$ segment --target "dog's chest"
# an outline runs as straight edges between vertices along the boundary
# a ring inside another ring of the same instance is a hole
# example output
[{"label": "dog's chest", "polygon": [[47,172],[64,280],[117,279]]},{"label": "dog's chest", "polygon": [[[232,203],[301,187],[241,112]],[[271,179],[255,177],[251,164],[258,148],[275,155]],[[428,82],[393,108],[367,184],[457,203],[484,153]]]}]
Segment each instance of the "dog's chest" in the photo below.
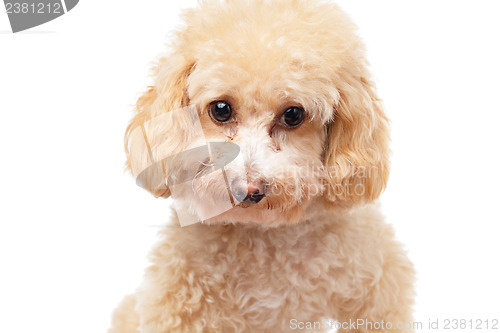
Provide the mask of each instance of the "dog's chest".
[{"label": "dog's chest", "polygon": [[260,233],[235,233],[222,238],[218,250],[210,260],[215,266],[215,270],[220,272],[226,293],[244,315],[252,317],[256,316],[270,319],[275,316],[275,320],[286,318],[295,318],[303,316],[310,319],[318,315],[327,315],[322,313],[330,295],[323,290],[330,290],[332,268],[336,264],[324,254],[325,248],[322,244],[323,240],[312,234],[296,235],[290,232],[282,234],[278,232]]}]

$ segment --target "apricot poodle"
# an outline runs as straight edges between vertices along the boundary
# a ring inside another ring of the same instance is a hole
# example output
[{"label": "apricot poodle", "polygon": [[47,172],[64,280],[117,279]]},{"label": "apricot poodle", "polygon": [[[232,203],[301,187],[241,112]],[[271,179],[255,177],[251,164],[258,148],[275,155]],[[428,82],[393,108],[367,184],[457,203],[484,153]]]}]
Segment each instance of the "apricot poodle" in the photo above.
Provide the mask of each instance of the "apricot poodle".
[{"label": "apricot poodle", "polygon": [[158,197],[172,197],[169,222],[160,231],[160,239],[152,251],[143,282],[134,295],[127,296],[115,311],[109,333],[218,332],[328,332],[332,327],[341,332],[411,332],[407,325],[412,319],[414,269],[401,245],[379,211],[376,200],[384,189],[389,175],[389,125],[369,73],[363,45],[351,20],[334,4],[318,0],[201,0],[198,7],[184,12],[184,24],[174,35],[168,53],[160,58],[154,67],[154,83],[138,100],[135,114],[126,133],[127,166],[139,184]]}]

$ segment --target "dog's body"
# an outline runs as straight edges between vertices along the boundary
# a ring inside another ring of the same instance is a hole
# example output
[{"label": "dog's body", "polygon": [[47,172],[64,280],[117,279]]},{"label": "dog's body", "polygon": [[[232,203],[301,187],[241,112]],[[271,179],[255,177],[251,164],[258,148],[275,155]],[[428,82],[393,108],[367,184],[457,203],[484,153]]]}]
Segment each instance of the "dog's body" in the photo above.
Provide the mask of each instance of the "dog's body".
[{"label": "dog's body", "polygon": [[[135,296],[126,300],[115,316],[113,333],[160,332],[280,332],[300,331],[323,332],[330,324],[323,324],[321,331],[316,324],[311,331],[306,327],[327,318],[336,319],[348,329],[347,323],[362,319],[375,323],[388,322],[411,322],[412,286],[412,268],[394,237],[392,228],[385,224],[375,206],[367,206],[347,215],[324,210],[303,224],[266,229],[244,226],[209,226],[198,224],[184,228],[173,226],[163,229],[161,239],[151,255],[153,265],[147,270],[144,283]],[[358,332],[371,331],[368,327],[361,325]]]},{"label": "dog's body", "polygon": [[[140,142],[146,136],[144,124],[154,118],[178,108],[195,105],[204,134],[211,141],[232,142],[240,147],[241,163],[226,167],[226,181],[221,184],[211,173],[206,173],[190,198],[173,197],[187,210],[197,213],[217,205],[228,186],[227,177],[233,177],[239,190],[244,189],[247,196],[233,208],[198,224],[181,228],[175,213],[168,226],[161,230],[161,240],[153,251],[144,282],[135,295],[126,298],[115,313],[111,333],[328,331],[329,325],[320,321],[327,319],[339,320],[342,331],[412,331],[405,327],[411,320],[413,269],[389,226],[384,223],[376,205],[368,202],[376,199],[385,186],[388,175],[388,124],[369,78],[361,44],[350,22],[337,7],[316,1],[294,0],[265,1],[226,0],[201,2],[201,9],[186,12],[187,26],[178,34],[173,53],[161,59],[155,71],[156,83],[139,99],[137,111],[127,133],[128,165],[134,175],[156,157],[173,155],[189,148],[185,133],[174,126],[165,131],[153,126],[147,130],[149,156]],[[169,197],[170,189],[151,186],[149,190],[157,196]],[[177,168],[163,164],[164,183]],[[201,161],[200,172],[205,172],[206,162]]]}]

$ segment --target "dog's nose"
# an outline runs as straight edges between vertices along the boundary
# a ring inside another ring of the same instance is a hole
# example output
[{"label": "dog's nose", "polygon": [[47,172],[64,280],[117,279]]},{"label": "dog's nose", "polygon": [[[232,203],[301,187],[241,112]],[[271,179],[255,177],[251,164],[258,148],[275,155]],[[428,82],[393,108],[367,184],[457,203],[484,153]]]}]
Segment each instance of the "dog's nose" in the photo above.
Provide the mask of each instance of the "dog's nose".
[{"label": "dog's nose", "polygon": [[264,198],[266,194],[266,187],[264,182],[260,180],[248,180],[248,181],[237,179],[232,182],[231,187],[231,191],[234,197],[238,202],[243,203],[252,203],[252,204],[260,202]]}]

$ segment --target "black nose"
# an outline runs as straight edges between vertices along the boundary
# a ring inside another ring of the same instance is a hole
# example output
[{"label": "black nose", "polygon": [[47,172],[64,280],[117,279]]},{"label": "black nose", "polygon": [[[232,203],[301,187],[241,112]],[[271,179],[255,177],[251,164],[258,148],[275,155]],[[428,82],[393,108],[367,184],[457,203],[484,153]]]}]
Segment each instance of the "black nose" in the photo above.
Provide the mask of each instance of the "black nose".
[{"label": "black nose", "polygon": [[236,180],[232,182],[231,189],[233,195],[236,200],[241,203],[250,203],[254,204],[260,202],[265,196],[265,185],[263,181],[250,181]]}]

